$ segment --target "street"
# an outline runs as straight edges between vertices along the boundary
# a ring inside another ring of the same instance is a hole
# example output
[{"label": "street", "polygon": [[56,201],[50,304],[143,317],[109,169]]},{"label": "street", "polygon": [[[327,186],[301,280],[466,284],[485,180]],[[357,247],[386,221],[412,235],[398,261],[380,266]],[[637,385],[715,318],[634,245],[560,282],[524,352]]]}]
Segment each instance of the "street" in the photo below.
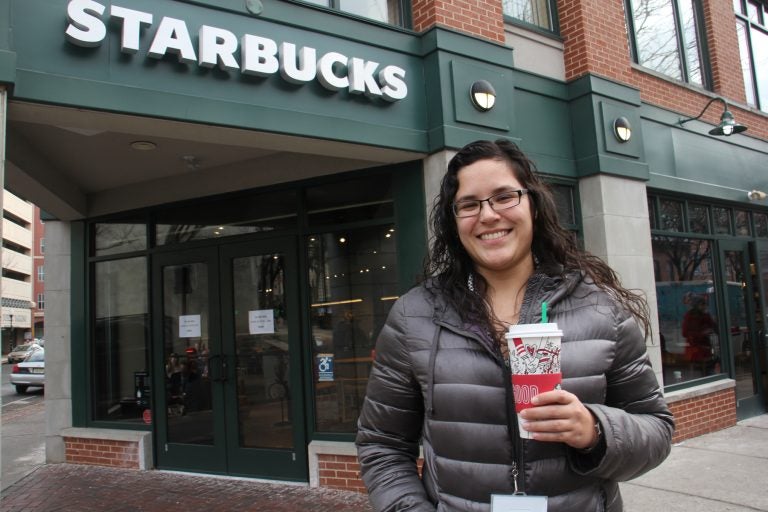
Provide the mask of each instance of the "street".
[{"label": "street", "polygon": [[2,429],[0,444],[0,492],[22,478],[36,467],[45,463],[45,429],[44,390],[37,388],[32,388],[24,394],[17,394],[14,387],[9,382],[9,376],[12,368],[12,364],[2,364],[1,413],[0,418]]}]

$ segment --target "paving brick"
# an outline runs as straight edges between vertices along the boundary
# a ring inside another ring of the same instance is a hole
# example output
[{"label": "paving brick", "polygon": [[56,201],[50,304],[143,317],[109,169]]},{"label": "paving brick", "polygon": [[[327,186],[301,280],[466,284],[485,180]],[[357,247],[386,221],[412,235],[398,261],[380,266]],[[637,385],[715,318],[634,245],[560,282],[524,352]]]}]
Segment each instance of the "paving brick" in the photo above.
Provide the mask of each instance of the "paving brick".
[{"label": "paving brick", "polygon": [[140,471],[120,468],[63,464],[49,464],[40,467],[3,491],[0,501],[0,509],[4,512],[73,512],[96,511],[123,512],[186,512],[190,510],[204,510],[208,512],[250,511],[271,512],[371,512],[367,496],[358,492],[308,487],[304,484],[271,483],[258,480],[161,471]]}]

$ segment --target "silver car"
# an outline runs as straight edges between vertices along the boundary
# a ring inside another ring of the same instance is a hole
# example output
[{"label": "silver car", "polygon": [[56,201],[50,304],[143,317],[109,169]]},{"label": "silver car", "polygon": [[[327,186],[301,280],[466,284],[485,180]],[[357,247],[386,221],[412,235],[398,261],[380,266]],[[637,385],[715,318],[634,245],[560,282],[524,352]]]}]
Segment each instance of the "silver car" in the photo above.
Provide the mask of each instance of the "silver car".
[{"label": "silver car", "polygon": [[17,346],[8,354],[7,359],[8,363],[13,363],[23,361],[31,352],[43,348],[36,343],[32,342],[28,342]]},{"label": "silver car", "polygon": [[10,378],[10,384],[15,385],[16,393],[23,394],[30,387],[44,387],[45,379],[45,362],[44,349],[40,348],[31,352],[24,361],[14,364],[11,371]]}]

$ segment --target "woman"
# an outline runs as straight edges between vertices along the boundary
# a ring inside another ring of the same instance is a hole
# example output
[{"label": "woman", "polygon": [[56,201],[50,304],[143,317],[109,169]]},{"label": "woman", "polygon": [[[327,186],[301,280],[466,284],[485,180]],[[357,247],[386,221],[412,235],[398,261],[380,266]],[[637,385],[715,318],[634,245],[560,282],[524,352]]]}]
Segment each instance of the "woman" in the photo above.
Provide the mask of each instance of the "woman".
[{"label": "woman", "polygon": [[[669,453],[674,424],[646,354],[643,331],[650,332],[645,301],[620,286],[614,272],[598,258],[577,249],[572,236],[559,226],[554,199],[526,156],[511,141],[477,141],[462,148],[449,164],[432,216],[434,237],[425,272],[432,277],[400,298],[394,305],[376,345],[376,356],[359,421],[357,443],[362,475],[375,511],[489,511],[491,495],[521,493],[548,497],[548,512],[622,511],[618,482],[635,477],[661,463]],[[539,394],[523,417],[534,440],[521,440],[518,431],[503,333],[514,323],[541,323],[541,302],[548,303],[549,317],[563,332],[561,355],[563,389]],[[421,441],[424,461],[421,479],[416,465]]]}]

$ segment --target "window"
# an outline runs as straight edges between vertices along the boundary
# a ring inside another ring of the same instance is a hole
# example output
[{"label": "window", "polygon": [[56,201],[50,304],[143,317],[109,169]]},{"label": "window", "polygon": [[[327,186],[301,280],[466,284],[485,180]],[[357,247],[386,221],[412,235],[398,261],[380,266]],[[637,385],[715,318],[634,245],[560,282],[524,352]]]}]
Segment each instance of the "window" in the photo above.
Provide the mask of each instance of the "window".
[{"label": "window", "polygon": [[149,321],[148,317],[147,262],[145,256],[127,259],[98,262],[94,264],[93,327],[93,415],[95,420],[125,420],[141,424],[141,412],[136,403],[136,379],[147,371]]},{"label": "window", "polygon": [[37,293],[37,309],[42,310],[46,309],[45,308],[45,300],[44,295],[43,293],[39,293],[38,295]]},{"label": "window", "polygon": [[46,238],[42,237],[40,239],[40,254],[44,254],[45,252],[45,239]]},{"label": "window", "polygon": [[675,79],[704,87],[710,87],[704,67],[705,39],[703,35],[703,18],[699,0],[627,0],[630,31],[630,41],[635,61],[643,66]]},{"label": "window", "polygon": [[382,22],[400,26],[404,26],[403,17],[402,0],[304,0],[305,2],[330,8]]},{"label": "window", "polygon": [[354,433],[372,362],[372,349],[391,307],[398,295],[398,278],[395,229],[391,224],[328,232],[308,236],[308,276],[311,293],[311,316],[314,359],[314,378],[316,429],[321,432]]},{"label": "window", "polygon": [[37,281],[40,282],[44,282],[45,278],[45,272],[44,265],[41,265],[37,267]]},{"label": "window", "polygon": [[551,0],[503,0],[503,11],[504,15],[514,20],[537,26],[546,30],[554,31],[556,30],[553,13],[555,12],[555,8]]},{"label": "window", "polygon": [[734,0],[734,10],[736,14],[736,26],[739,43],[740,57],[747,103],[768,113],[768,75],[765,71],[768,67],[768,3],[755,0]]}]

